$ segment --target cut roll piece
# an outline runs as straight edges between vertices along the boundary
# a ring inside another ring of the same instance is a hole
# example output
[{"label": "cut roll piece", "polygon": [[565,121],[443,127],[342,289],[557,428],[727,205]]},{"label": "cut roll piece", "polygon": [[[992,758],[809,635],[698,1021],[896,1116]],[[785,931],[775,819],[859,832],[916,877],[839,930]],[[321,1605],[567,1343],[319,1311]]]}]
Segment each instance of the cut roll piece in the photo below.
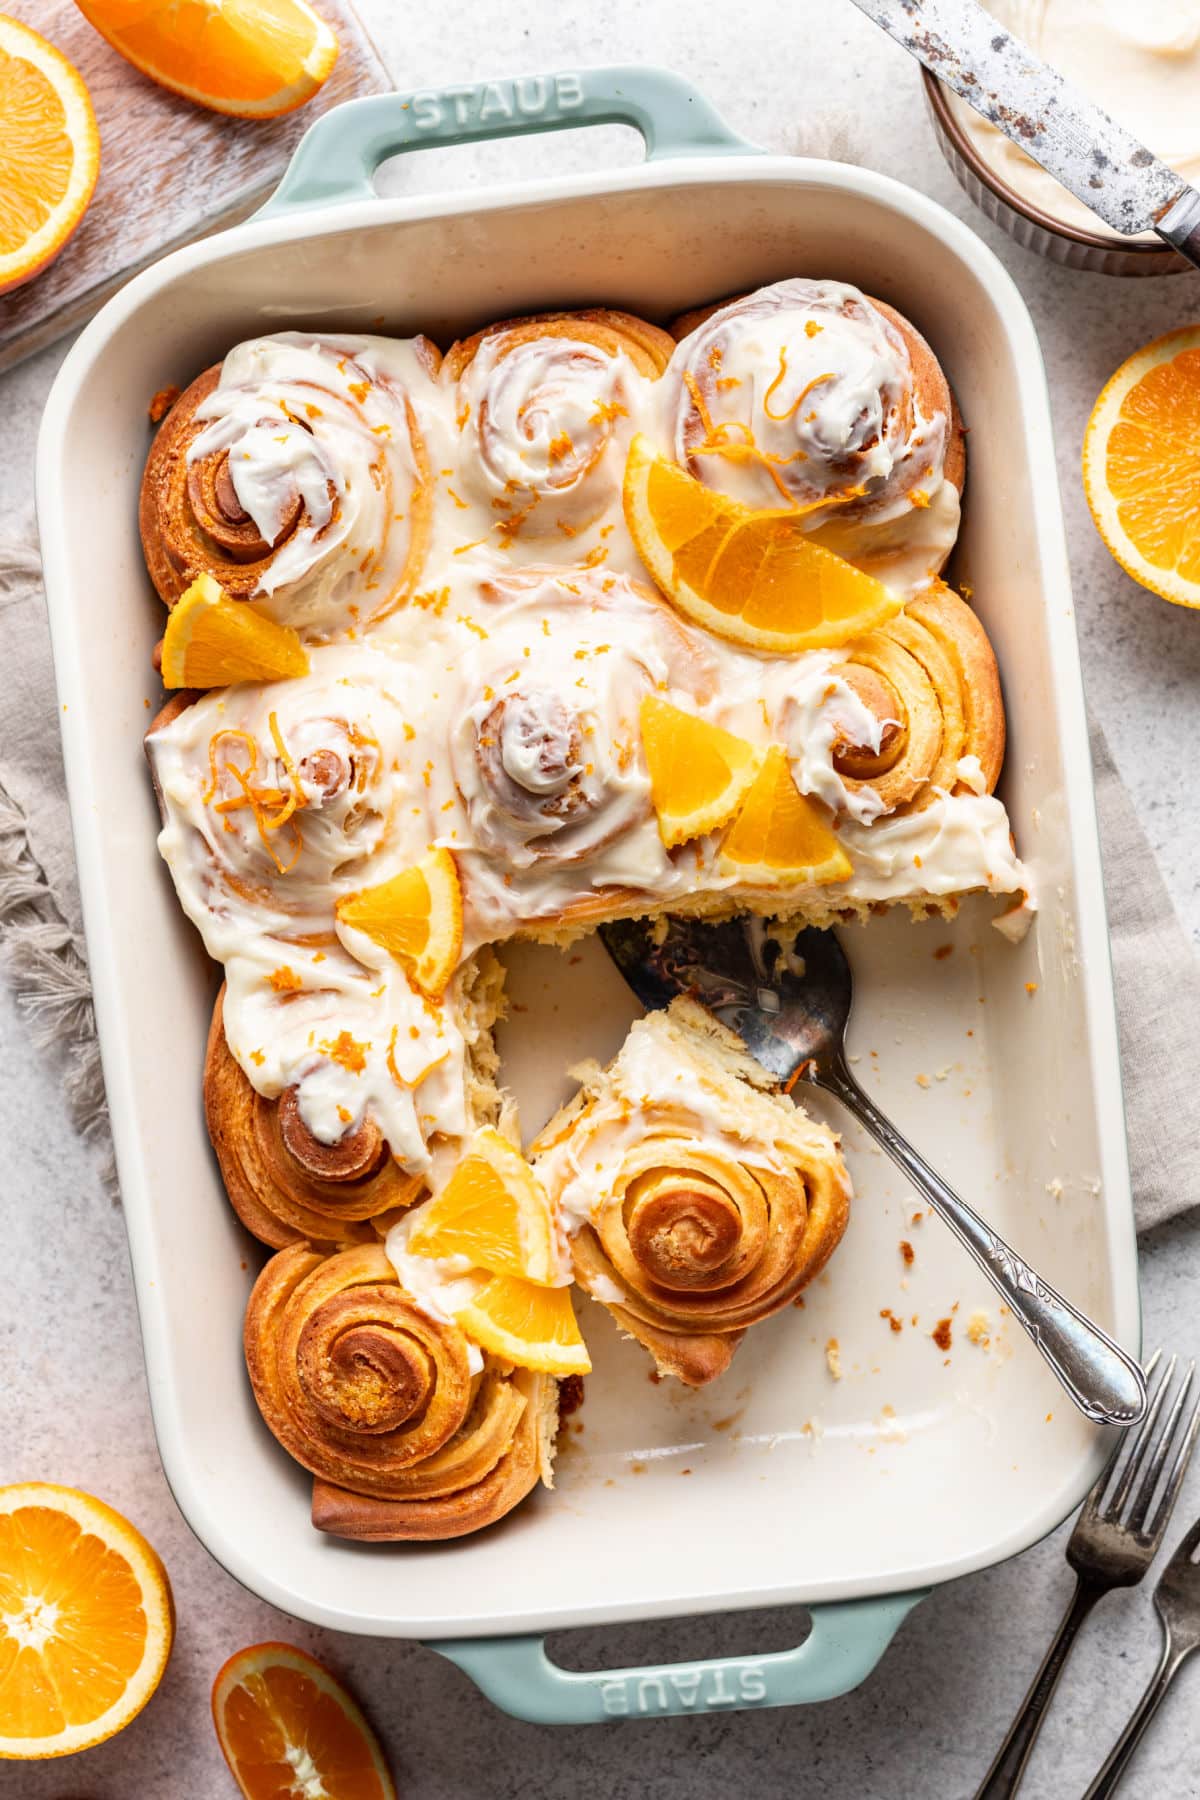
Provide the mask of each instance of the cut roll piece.
[{"label": "cut roll piece", "polygon": [[694,1002],[678,999],[666,1013],[650,1014],[636,1024],[608,1069],[587,1068],[579,1094],[545,1127],[532,1148],[533,1165],[570,1231],[574,1276],[653,1357],[659,1372],[696,1387],[724,1373],[746,1329],[788,1305],[827,1262],[846,1228],[851,1188],[836,1136],[772,1088],[771,1080],[735,1037]]},{"label": "cut roll piece", "polygon": [[286,1451],[317,1477],[312,1518],[319,1529],[350,1538],[433,1540],[461,1536],[495,1522],[543,1481],[549,1486],[557,1413],[557,1381],[479,1354],[458,1326],[424,1309],[400,1283],[382,1245],[356,1246],[326,1258],[304,1243],[278,1252],[262,1271],[251,1294],[245,1324],[245,1353],[253,1391],[264,1421]]}]

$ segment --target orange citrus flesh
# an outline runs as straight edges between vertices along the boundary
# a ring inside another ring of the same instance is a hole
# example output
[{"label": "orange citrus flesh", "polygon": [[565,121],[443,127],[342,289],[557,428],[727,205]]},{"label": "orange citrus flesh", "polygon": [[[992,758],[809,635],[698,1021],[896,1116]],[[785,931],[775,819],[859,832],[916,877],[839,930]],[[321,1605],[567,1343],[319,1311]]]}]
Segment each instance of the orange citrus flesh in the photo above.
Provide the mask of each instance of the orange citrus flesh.
[{"label": "orange citrus flesh", "polygon": [[494,1274],[454,1316],[463,1332],[483,1348],[514,1365],[557,1375],[585,1374],[592,1368],[573,1310],[569,1287],[545,1287],[507,1274]]},{"label": "orange citrus flesh", "polygon": [[0,1758],[27,1760],[67,1755],[107,1739],[127,1725],[154,1693],[165,1669],[175,1632],[169,1579],[156,1553],[126,1519],[93,1496],[50,1484],[30,1483],[0,1488]]},{"label": "orange citrus flesh", "polygon": [[327,1796],[329,1800],[396,1800],[396,1791],[377,1738],[351,1694],[320,1662],[302,1651],[282,1643],[269,1642],[242,1649],[219,1672],[212,1691],[213,1718],[222,1752],[245,1800],[299,1800],[299,1796]]},{"label": "orange citrus flesh", "polygon": [[0,292],[8,291],[35,276],[58,254],[80,223],[95,186],[100,162],[99,132],[86,86],[72,64],[36,31],[0,13]]},{"label": "orange citrus flesh", "polygon": [[210,575],[202,574],[194,580],[171,610],[163,640],[161,670],[165,688],[211,688],[245,681],[270,680],[307,675],[310,661],[296,632],[256,613],[252,604],[231,600]]},{"label": "orange citrus flesh", "polygon": [[462,898],[456,863],[447,848],[430,849],[419,863],[381,884],[344,897],[337,904],[337,917],[343,924],[366,935],[403,963],[414,986],[429,999],[440,1000],[457,966],[462,946]]},{"label": "orange citrus flesh", "polygon": [[116,51],[151,80],[209,109],[241,116],[272,117],[294,110],[312,97],[332,72],[339,51],[335,33],[304,0],[76,0],[81,11]]},{"label": "orange citrus flesh", "polygon": [[1085,490],[1096,526],[1113,556],[1138,583],[1176,604],[1200,607],[1200,326],[1182,328],[1148,344],[1122,365],[1101,393],[1086,428],[1083,459]]},{"label": "orange citrus flesh", "polygon": [[720,636],[767,652],[790,653],[840,645],[885,622],[901,610],[901,597],[807,536],[803,513],[797,510],[754,509],[713,491],[670,460],[655,455],[647,439],[638,436],[631,447],[624,480],[624,513],[638,553],[660,588],[686,616]]},{"label": "orange citrus flesh", "polygon": [[477,1268],[551,1286],[560,1280],[552,1213],[546,1194],[523,1155],[490,1126],[475,1135],[444,1188],[422,1211],[409,1239],[409,1250],[429,1257],[467,1256]]},{"label": "orange citrus flesh", "polygon": [[745,883],[824,884],[848,879],[853,867],[828,824],[828,809],[798,791],[784,749],[772,746],[746,799],[721,844],[721,865]]},{"label": "orange citrus flesh", "polygon": [[651,785],[651,795],[664,845],[671,847],[716,829],[731,817],[754,781],[762,755],[752,744],[651,694],[642,701],[640,716],[643,746]]}]

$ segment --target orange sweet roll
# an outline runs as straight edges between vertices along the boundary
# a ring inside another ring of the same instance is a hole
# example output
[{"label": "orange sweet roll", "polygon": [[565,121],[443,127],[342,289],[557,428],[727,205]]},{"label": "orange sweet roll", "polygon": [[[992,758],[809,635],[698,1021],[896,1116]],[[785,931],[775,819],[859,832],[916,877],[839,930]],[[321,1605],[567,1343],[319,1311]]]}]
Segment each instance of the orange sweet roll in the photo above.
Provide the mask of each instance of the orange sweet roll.
[{"label": "orange sweet roll", "polygon": [[685,315],[675,326],[679,342],[661,390],[664,434],[677,461],[705,483],[751,506],[796,508],[807,516],[816,540],[905,595],[921,590],[942,567],[956,539],[965,469],[964,436],[954,397],[937,358],[913,325],[893,308],[841,282],[794,277],[720,305]]},{"label": "orange sweet roll", "polygon": [[404,602],[418,584],[430,541],[433,480],[426,438],[435,417],[439,354],[429,341],[283,333],[242,343],[188,386],[162,423],[147,461],[141,492],[140,527],[148,570],[161,598],[171,607],[197,575],[209,574],[232,599],[252,601],[268,616],[318,642],[345,635],[386,615]]},{"label": "orange sweet roll", "polygon": [[611,1312],[620,1329],[648,1348],[659,1372],[698,1387],[724,1373],[746,1330],[788,1306],[825,1265],[845,1231],[852,1189],[835,1136],[777,1091],[737,1038],[692,1001],[676,1001],[667,1013],[652,1013],[636,1023],[612,1064],[587,1070],[579,1093],[542,1131],[531,1149],[533,1166],[568,1230],[576,1282]]},{"label": "orange sweet roll", "polygon": [[146,741],[165,822],[158,842],[186,912],[225,971],[226,985],[207,1061],[205,1107],[232,1201],[251,1230],[271,1244],[343,1242],[366,1234],[359,1227],[415,1199],[440,1136],[460,1137],[492,1103],[490,1027],[498,1006],[498,977],[486,956],[453,971],[445,994],[432,998],[414,986],[403,963],[362,933],[342,929],[338,904],[427,842],[421,777],[409,752],[422,711],[420,673],[360,645],[314,649],[310,675],[293,681],[236,687],[198,700],[175,699],[152,728]]},{"label": "orange sweet roll", "polygon": [[402,1286],[382,1244],[353,1246],[328,1257],[301,1243],[273,1255],[257,1280],[247,1310],[244,1342],[250,1380],[264,1421],[286,1451],[314,1475],[313,1523],[321,1530],[350,1539],[439,1540],[465,1535],[502,1519],[542,1481],[550,1486],[559,1383],[548,1374],[513,1367],[478,1349],[448,1315]]},{"label": "orange sweet roll", "polygon": [[451,392],[458,437],[451,498],[459,502],[459,517],[444,520],[465,537],[468,525],[491,546],[522,562],[556,560],[580,564],[589,558],[613,568],[637,567],[621,525],[621,482],[630,443],[645,419],[656,382],[666,368],[675,345],[667,333],[629,314],[602,308],[570,313],[551,313],[497,323],[452,346],[444,361],[440,381]]}]

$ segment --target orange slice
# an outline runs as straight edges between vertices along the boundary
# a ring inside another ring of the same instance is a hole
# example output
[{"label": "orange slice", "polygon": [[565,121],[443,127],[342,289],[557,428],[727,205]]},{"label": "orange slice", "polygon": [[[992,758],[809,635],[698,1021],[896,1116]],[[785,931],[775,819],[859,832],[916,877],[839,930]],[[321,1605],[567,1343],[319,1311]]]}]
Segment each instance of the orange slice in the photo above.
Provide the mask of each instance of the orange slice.
[{"label": "orange slice", "polygon": [[454,1316],[467,1337],[510,1364],[557,1375],[586,1374],[592,1368],[573,1310],[569,1287],[546,1287],[504,1273],[493,1274]]},{"label": "orange slice", "polygon": [[291,111],[310,99],[329,77],[338,56],[338,40],[332,30],[304,0],[77,0],[81,12],[127,61],[155,82],[213,111],[268,119]]},{"label": "orange slice", "polygon": [[827,823],[828,809],[798,791],[784,749],[772,746],[742,807],[720,846],[721,868],[749,885],[824,884],[848,879],[853,866]]},{"label": "orange slice", "polygon": [[126,1519],[93,1496],[52,1484],[29,1483],[0,1488],[0,1759],[29,1760],[68,1755],[109,1738],[126,1726],[150,1699],[163,1675],[173,1642],[174,1614],[168,1576],[157,1554]]},{"label": "orange slice", "polygon": [[280,679],[308,674],[309,659],[296,632],[256,613],[252,604],[229,599],[214,578],[203,573],[192,582],[171,611],[162,645],[161,673],[165,688],[211,688],[247,681]]},{"label": "orange slice", "polygon": [[1085,493],[1097,528],[1111,554],[1135,581],[1172,603],[1200,608],[1200,325],[1173,331],[1143,347],[1117,370],[1099,396],[1085,431],[1083,462]]},{"label": "orange slice", "polygon": [[396,1800],[396,1791],[378,1740],[351,1694],[320,1662],[304,1652],[283,1643],[267,1642],[238,1651],[219,1671],[212,1690],[213,1717],[222,1752],[245,1800],[287,1800],[296,1795],[330,1796],[340,1800]]},{"label": "orange slice", "polygon": [[0,292],[8,291],[37,275],[61,250],[80,223],[95,186],[100,158],[99,132],[86,86],[72,64],[36,31],[0,13]]},{"label": "orange slice", "polygon": [[517,1276],[534,1283],[553,1286],[561,1279],[549,1198],[523,1156],[503,1137],[489,1126],[476,1133],[443,1190],[422,1209],[409,1240],[409,1250],[430,1257],[466,1256],[479,1269]]},{"label": "orange slice", "polygon": [[404,964],[415,987],[429,999],[440,1000],[457,966],[462,946],[462,898],[456,863],[447,848],[433,848],[411,868],[385,882],[342,898],[337,904],[337,916],[342,923],[365,934]]},{"label": "orange slice", "polygon": [[651,786],[651,795],[664,845],[671,847],[718,828],[732,816],[755,779],[762,755],[755,746],[727,731],[678,708],[652,694],[643,700],[640,711],[642,737]]},{"label": "orange slice", "polygon": [[659,587],[686,616],[720,636],[764,651],[791,653],[840,645],[886,622],[901,610],[901,597],[807,536],[800,510],[756,510],[713,491],[671,461],[655,455],[646,437],[638,436],[631,447],[624,479],[624,511],[637,551]]}]

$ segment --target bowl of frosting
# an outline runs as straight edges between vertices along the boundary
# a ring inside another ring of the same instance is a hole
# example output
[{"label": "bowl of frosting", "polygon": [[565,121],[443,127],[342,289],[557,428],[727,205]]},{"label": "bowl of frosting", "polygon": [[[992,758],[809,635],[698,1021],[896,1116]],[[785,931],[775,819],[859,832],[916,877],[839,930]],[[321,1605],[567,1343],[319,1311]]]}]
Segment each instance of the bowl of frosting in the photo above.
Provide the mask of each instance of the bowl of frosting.
[{"label": "bowl of frosting", "polygon": [[[1009,30],[1076,85],[1191,183],[1200,180],[1200,0],[990,0],[989,11]],[[1126,238],[1109,231],[1089,209],[1004,135],[930,75],[925,75],[926,99],[943,152],[965,191],[986,215],[1026,247],[1068,267],[1119,275],[1152,275],[1180,272],[1191,266],[1151,232]]]}]

